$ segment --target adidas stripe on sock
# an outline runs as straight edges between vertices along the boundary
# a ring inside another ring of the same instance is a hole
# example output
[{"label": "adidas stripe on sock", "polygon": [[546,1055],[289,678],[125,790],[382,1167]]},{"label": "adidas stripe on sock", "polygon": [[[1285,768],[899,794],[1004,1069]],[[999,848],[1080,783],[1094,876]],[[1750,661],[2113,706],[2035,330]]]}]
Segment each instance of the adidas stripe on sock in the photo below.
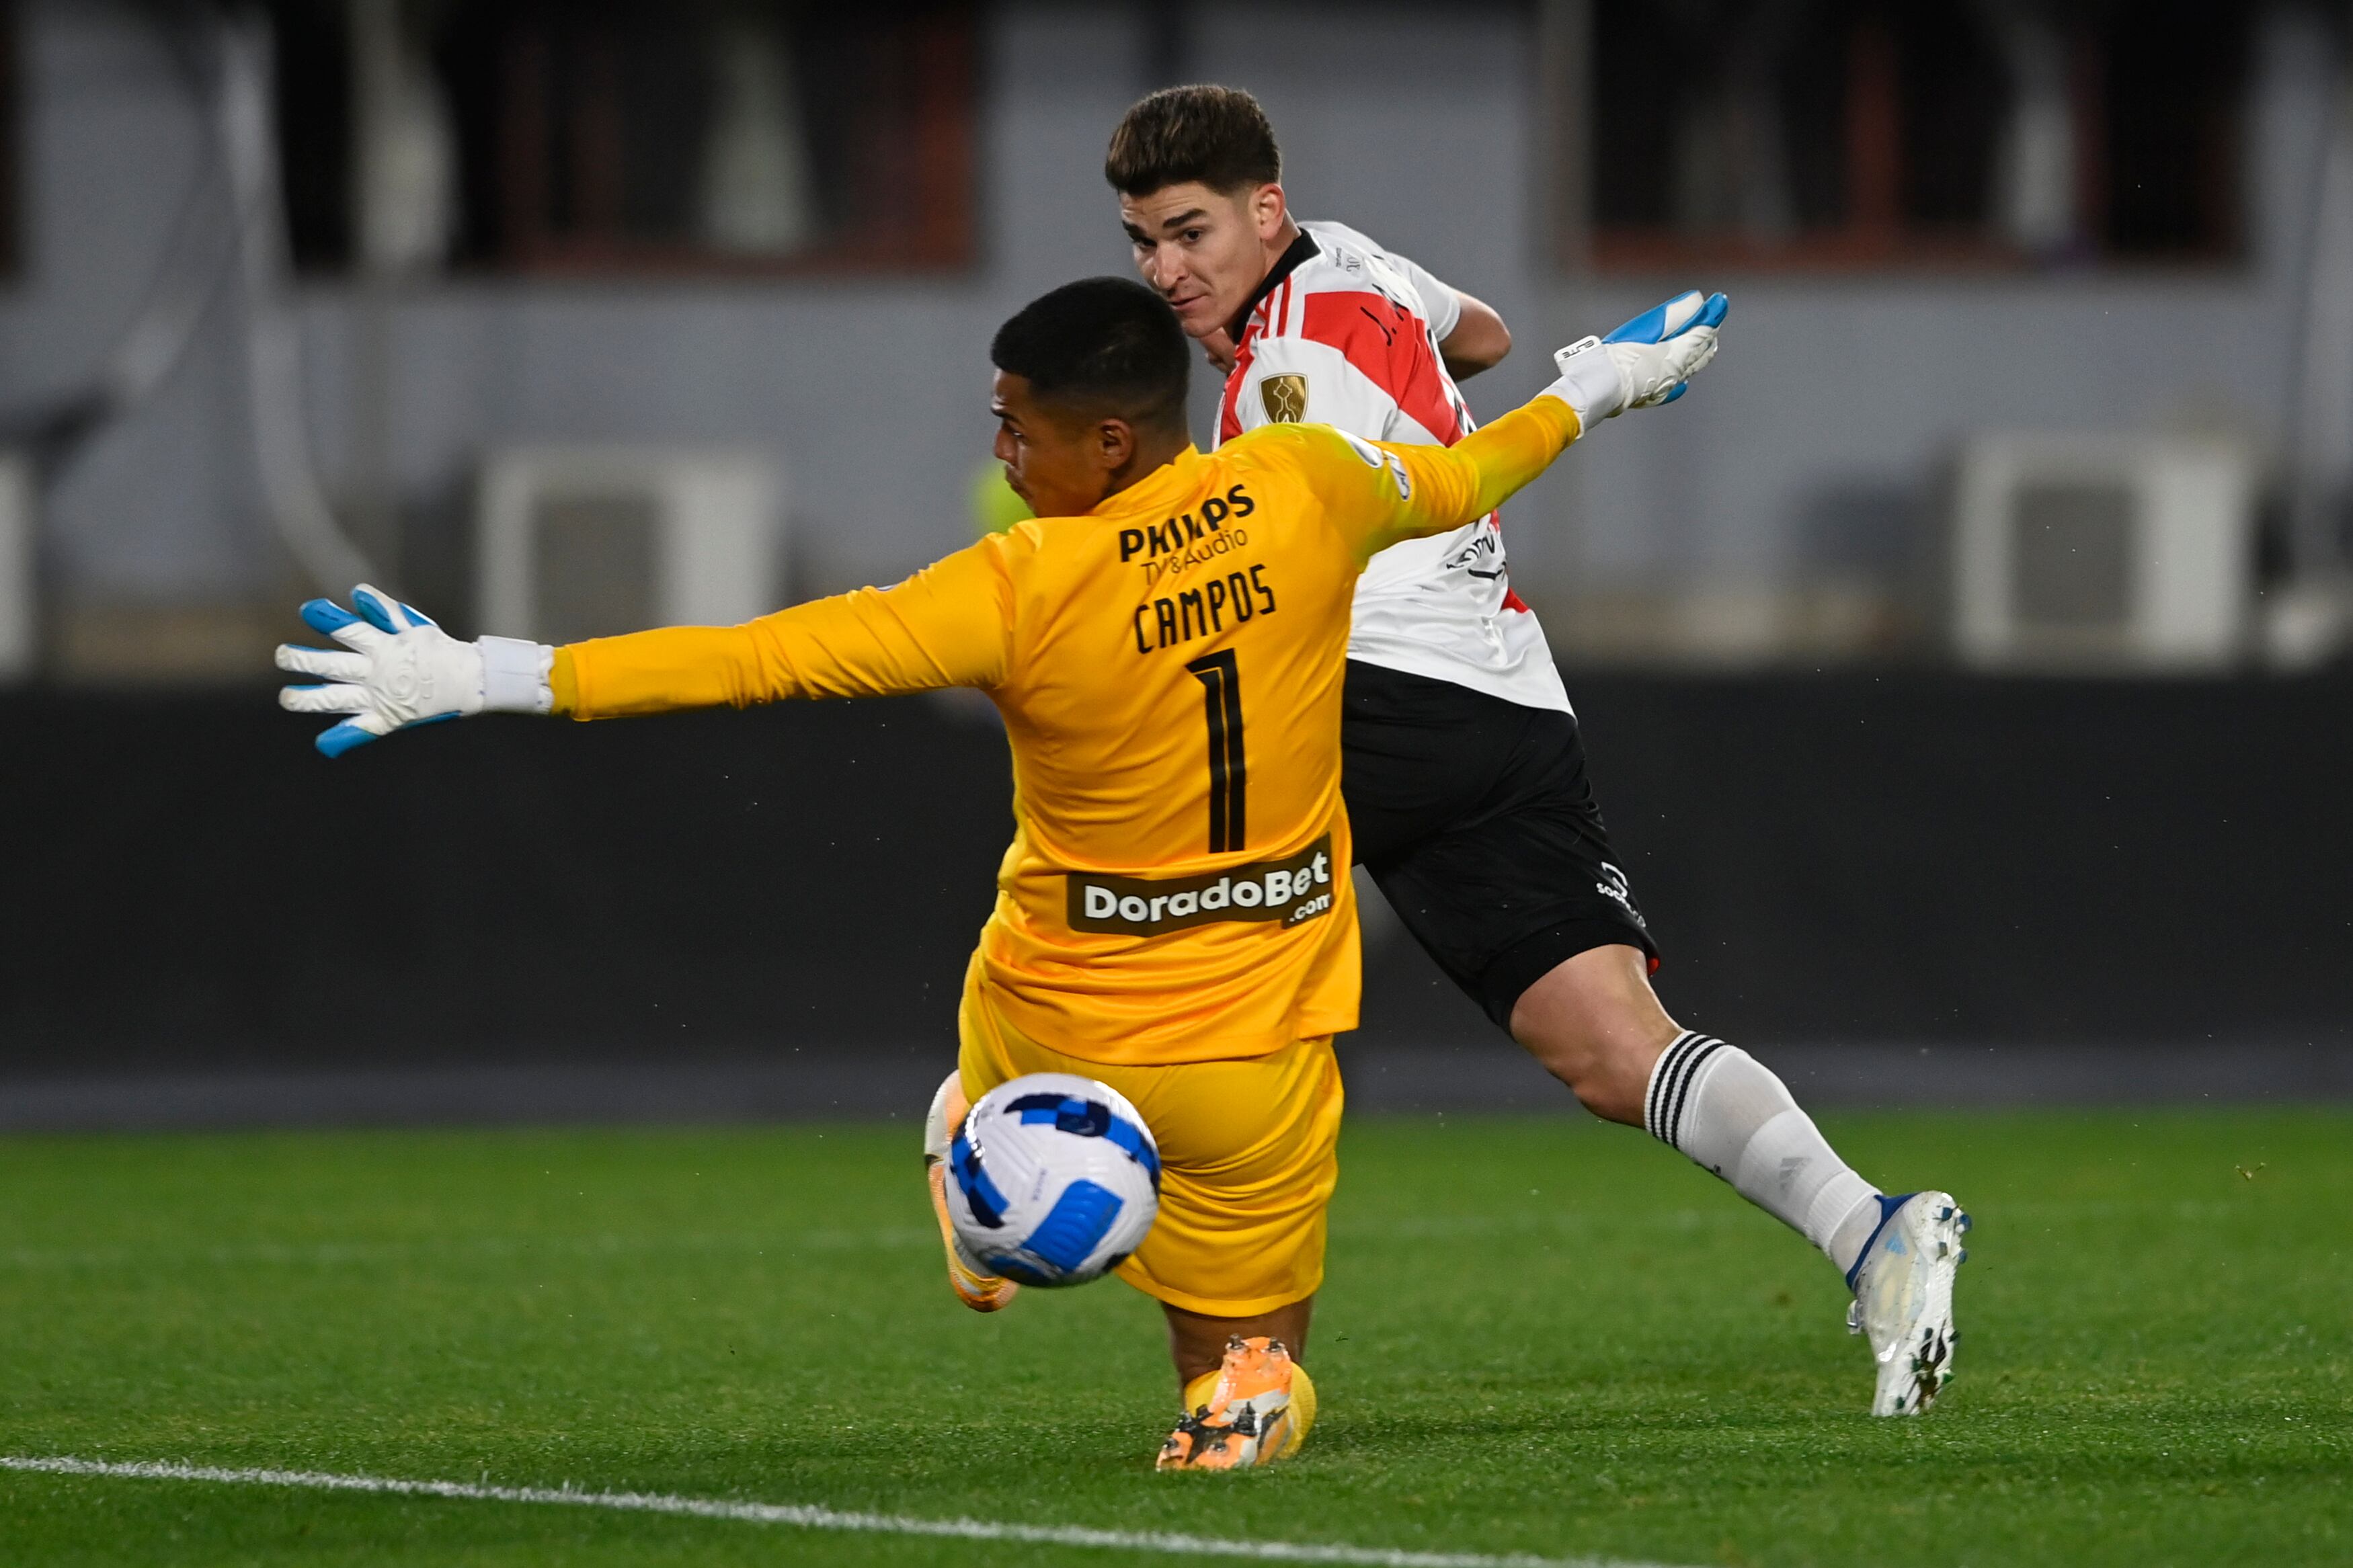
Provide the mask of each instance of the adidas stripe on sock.
[{"label": "adidas stripe on sock", "polygon": [[1843,1272],[1850,1270],[1878,1215],[1877,1190],[1841,1162],[1778,1077],[1738,1047],[1696,1031],[1685,1031],[1662,1053],[1653,1070],[1645,1099],[1645,1127],[1651,1133],[1732,1184],[1741,1194],[1803,1234]]}]

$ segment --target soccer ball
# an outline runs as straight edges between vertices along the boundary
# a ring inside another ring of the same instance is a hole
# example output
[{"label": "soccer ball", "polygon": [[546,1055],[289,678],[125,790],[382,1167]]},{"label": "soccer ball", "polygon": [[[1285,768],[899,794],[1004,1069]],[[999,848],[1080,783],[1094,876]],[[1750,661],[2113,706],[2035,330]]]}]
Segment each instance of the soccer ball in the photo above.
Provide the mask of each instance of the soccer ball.
[{"label": "soccer ball", "polygon": [[987,1092],[974,1103],[951,1144],[945,1195],[952,1223],[962,1244],[985,1268],[1026,1285],[1058,1287],[1086,1283],[1115,1266],[1140,1245],[1156,1217],[1160,1164],[1153,1134],[1130,1101],[1103,1083],[1075,1075],[1041,1072],[1017,1078]]}]

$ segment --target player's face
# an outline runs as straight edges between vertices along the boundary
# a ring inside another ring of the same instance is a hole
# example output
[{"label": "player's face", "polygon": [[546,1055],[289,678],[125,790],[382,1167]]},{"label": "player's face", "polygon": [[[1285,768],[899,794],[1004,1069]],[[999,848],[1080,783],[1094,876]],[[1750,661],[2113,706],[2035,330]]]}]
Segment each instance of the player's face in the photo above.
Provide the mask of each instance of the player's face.
[{"label": "player's face", "polygon": [[995,375],[991,408],[999,424],[993,452],[1004,468],[1008,485],[1041,517],[1083,515],[1113,493],[1134,450],[1134,434],[1124,421],[1074,418],[1040,403],[1027,378],[999,370]]},{"label": "player's face", "polygon": [[1283,227],[1283,195],[1279,185],[1251,186],[1230,195],[1190,181],[1140,196],[1121,195],[1122,220],[1141,274],[1174,307],[1188,336],[1205,339],[1226,328],[1266,275],[1271,264],[1269,247]]}]

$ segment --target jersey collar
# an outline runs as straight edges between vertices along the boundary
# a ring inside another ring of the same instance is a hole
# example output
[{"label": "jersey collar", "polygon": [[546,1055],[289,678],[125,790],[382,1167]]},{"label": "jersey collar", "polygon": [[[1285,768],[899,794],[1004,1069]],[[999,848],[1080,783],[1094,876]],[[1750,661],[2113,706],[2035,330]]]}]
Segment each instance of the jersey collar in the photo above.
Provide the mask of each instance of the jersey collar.
[{"label": "jersey collar", "polygon": [[1172,502],[1193,485],[1196,468],[1202,459],[1198,448],[1189,445],[1181,453],[1132,485],[1100,502],[1088,515],[1100,516],[1112,512],[1156,510],[1165,501]]},{"label": "jersey collar", "polygon": [[1320,254],[1320,247],[1305,229],[1302,228],[1296,237],[1239,310],[1227,330],[1229,336],[1237,346],[1240,344],[1249,318],[1268,295],[1304,262]]}]

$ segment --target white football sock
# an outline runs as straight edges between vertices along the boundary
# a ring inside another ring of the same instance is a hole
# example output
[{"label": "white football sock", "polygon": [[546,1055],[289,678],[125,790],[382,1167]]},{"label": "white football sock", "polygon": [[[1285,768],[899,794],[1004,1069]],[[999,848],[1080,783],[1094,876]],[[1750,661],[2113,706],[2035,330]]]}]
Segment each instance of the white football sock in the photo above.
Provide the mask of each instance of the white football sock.
[{"label": "white football sock", "polygon": [[1838,1157],[1777,1075],[1739,1048],[1694,1031],[1684,1031],[1662,1054],[1653,1070],[1646,1097],[1645,1125],[1649,1131],[1732,1184],[1741,1194],[1799,1232],[1826,1254],[1843,1274],[1850,1271],[1880,1218],[1879,1192]]}]

